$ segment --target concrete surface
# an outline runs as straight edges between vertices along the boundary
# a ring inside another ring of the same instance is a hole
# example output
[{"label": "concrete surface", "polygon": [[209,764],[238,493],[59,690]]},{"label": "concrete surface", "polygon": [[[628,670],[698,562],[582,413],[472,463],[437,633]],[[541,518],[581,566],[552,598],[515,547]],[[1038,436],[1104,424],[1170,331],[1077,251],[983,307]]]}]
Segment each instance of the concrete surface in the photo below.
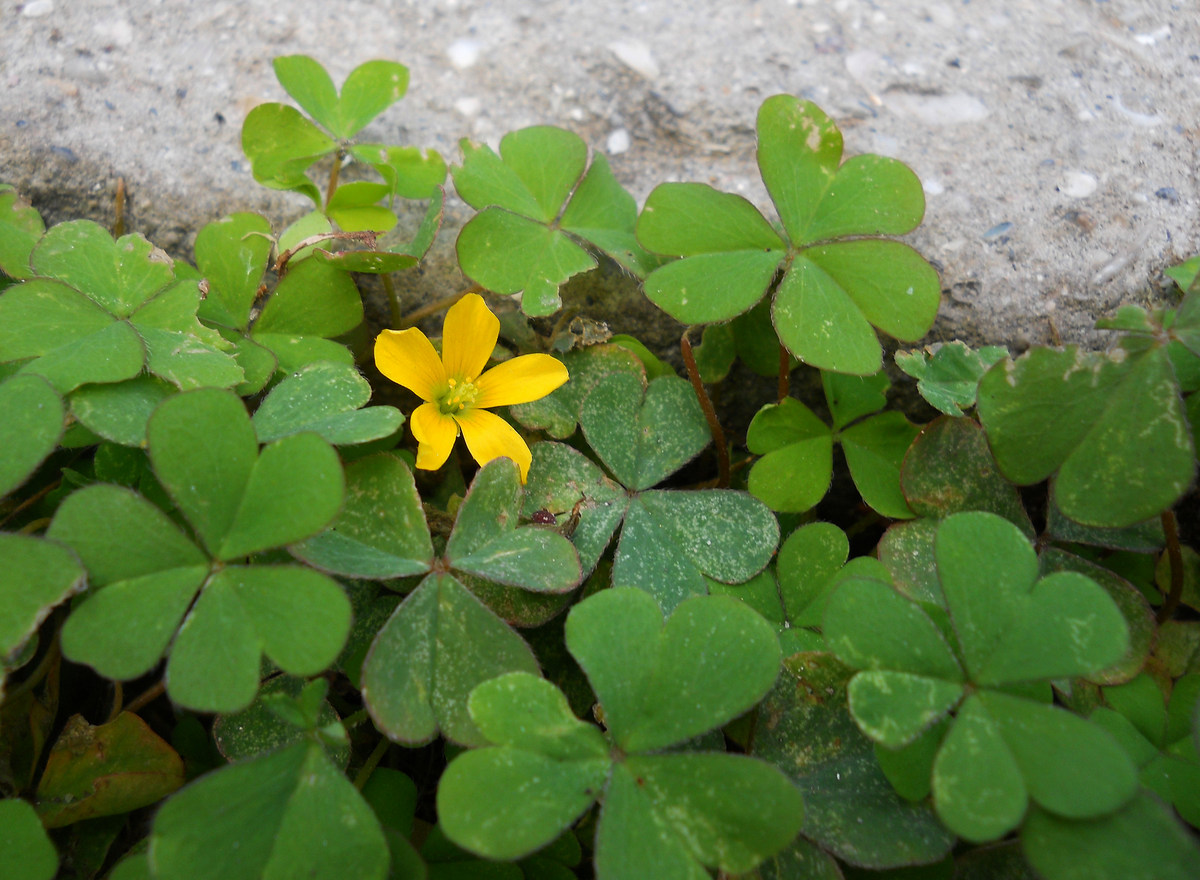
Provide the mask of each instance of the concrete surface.
[{"label": "concrete surface", "polygon": [[[128,181],[130,225],[173,253],[187,255],[198,227],[233,210],[261,210],[279,227],[306,209],[306,199],[267,191],[254,183],[239,145],[244,115],[260,101],[287,100],[270,67],[276,54],[310,53],[329,68],[337,83],[362,60],[387,57],[411,67],[410,93],[359,138],[435,148],[454,163],[460,136],[494,143],[512,128],[549,123],[571,128],[610,155],[617,175],[640,202],[658,181],[701,180],[767,205],[754,163],[754,117],[761,100],[783,91],[814,100],[842,125],[848,153],[875,152],[905,160],[924,181],[928,202],[924,226],[909,238],[943,272],[944,304],[931,339],[961,338],[1020,347],[1052,338],[1099,340],[1086,332],[1096,315],[1120,303],[1153,300],[1162,268],[1200,250],[1200,8],[1196,0],[947,0],[927,3],[896,0],[586,0],[406,0],[184,2],[180,0],[0,0],[0,180],[16,184],[52,222],[85,215],[109,223],[116,177]],[[428,269],[401,281],[413,302],[443,296],[463,283],[451,271],[453,237],[468,213],[456,199]]]}]

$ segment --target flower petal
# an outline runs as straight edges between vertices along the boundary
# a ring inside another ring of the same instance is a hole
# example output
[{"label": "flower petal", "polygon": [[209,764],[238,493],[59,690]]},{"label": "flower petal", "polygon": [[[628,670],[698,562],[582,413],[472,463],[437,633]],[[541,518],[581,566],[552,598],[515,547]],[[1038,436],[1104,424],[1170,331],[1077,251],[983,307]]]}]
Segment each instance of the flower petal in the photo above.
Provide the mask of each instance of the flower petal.
[{"label": "flower petal", "polygon": [[500,322],[478,294],[468,294],[449,309],[444,320],[442,343],[442,360],[447,377],[456,378],[472,381],[482,372],[495,347],[498,337]]},{"label": "flower petal", "polygon": [[525,482],[532,458],[530,450],[522,437],[506,422],[498,416],[485,410],[473,408],[455,416],[469,450],[479,464],[483,465],[497,458],[509,457],[519,465],[522,483]]},{"label": "flower petal", "polygon": [[433,403],[424,403],[411,414],[410,423],[413,433],[419,444],[416,462],[416,467],[422,469],[435,470],[441,467],[449,456],[458,434],[458,425],[453,418],[440,412],[438,406]]},{"label": "flower petal", "polygon": [[501,363],[489,370],[477,379],[475,384],[479,392],[475,405],[484,408],[529,402],[544,397],[563,384],[570,378],[564,363],[549,355],[541,354],[531,354],[517,357]]},{"label": "flower petal", "polygon": [[392,381],[412,391],[425,401],[433,400],[438,394],[444,392],[447,377],[437,353],[432,344],[422,331],[416,328],[410,328],[402,331],[383,330],[376,339],[374,351],[375,363],[382,374]]}]

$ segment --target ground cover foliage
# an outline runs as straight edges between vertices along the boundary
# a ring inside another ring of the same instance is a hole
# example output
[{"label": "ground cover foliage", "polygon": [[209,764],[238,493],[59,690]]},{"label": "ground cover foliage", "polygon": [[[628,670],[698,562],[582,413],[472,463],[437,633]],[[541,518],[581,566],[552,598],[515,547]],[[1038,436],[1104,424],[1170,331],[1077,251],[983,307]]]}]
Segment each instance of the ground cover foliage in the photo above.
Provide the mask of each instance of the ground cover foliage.
[{"label": "ground cover foliage", "polygon": [[[263,104],[247,116],[242,141],[258,182],[311,200],[311,211],[279,232],[261,215],[234,213],[199,230],[193,265],[169,257],[140,235],[78,219],[49,228],[11,186],[0,189],[0,876],[28,878],[647,878],[1195,878],[1200,872],[1200,557],[1185,541],[1194,531],[1195,424],[1200,415],[1200,259],[1172,268],[1179,301],[1156,312],[1129,306],[1099,322],[1115,339],[1108,351],[1036,347],[1020,355],[956,343],[886,354],[878,333],[910,345],[929,332],[941,296],[936,271],[898,236],[920,224],[925,203],[918,178],[897,159],[843,155],[842,133],[816,105],[783,94],[765,100],[757,117],[757,157],[772,209],[698,183],[663,183],[639,207],[577,134],[546,125],[508,133],[497,150],[464,141],[459,165],[420,148],[355,142],[365,125],[404,96],[409,71],[392,61],[362,64],[338,90],[316,60],[292,55],[274,66],[295,104]],[[372,361],[358,281],[378,275],[397,331],[437,312],[404,300],[404,272],[418,265],[438,234],[447,176],[474,214],[455,245],[472,290],[434,306],[450,308],[439,350],[416,329],[393,335],[379,369],[420,394],[372,406]],[[608,338],[563,294],[566,281],[606,261],[641,280],[646,297],[683,323],[684,376],[632,338]],[[739,437],[727,437],[708,393],[740,369],[779,391]],[[905,377],[938,416],[917,424],[894,406],[893,377]],[[799,400],[788,379],[816,370],[823,396]],[[428,203],[418,229],[399,228],[400,199]],[[554,391],[514,396],[515,375],[536,376]],[[466,436],[442,466],[448,430]],[[570,380],[546,379],[548,355]]]}]

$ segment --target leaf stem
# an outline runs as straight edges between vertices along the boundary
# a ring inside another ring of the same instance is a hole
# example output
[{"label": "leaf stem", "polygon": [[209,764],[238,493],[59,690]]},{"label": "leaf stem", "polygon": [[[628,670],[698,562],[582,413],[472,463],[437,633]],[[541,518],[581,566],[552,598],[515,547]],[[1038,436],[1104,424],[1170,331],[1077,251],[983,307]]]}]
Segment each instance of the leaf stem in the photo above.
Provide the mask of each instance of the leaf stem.
[{"label": "leaf stem", "polygon": [[391,744],[386,736],[382,736],[376,746],[356,775],[353,783],[356,789],[361,791]]},{"label": "leaf stem", "polygon": [[1170,567],[1170,585],[1169,592],[1156,616],[1157,623],[1161,624],[1171,618],[1180,604],[1184,583],[1184,569],[1181,549],[1179,541],[1177,520],[1172,509],[1162,512],[1161,520],[1166,540],[1166,546]]},{"label": "leaf stem", "polygon": [[125,181],[123,177],[118,177],[116,185],[116,190],[114,198],[114,213],[113,234],[114,238],[119,238],[125,234],[125,213],[126,191]]},{"label": "leaf stem", "polygon": [[31,506],[54,490],[60,486],[62,481],[61,477],[44,486],[31,496],[23,501],[14,508],[2,519],[0,519],[0,527],[4,526],[7,522],[23,510]]},{"label": "leaf stem", "polygon": [[61,658],[61,652],[58,629],[56,630],[50,644],[42,658],[30,675],[17,685],[8,690],[4,695],[4,701],[9,705],[15,705],[15,699],[22,694],[35,688],[46,676],[55,662]]},{"label": "leaf stem", "polygon": [[117,679],[112,682],[113,690],[113,697],[109,715],[106,720],[106,723],[112,722],[121,714],[124,696],[123,691],[123,683]]},{"label": "leaf stem", "polygon": [[781,342],[779,345],[779,367],[777,391],[777,404],[781,404],[790,394],[790,353],[786,347]]},{"label": "leaf stem", "polygon": [[483,288],[478,285],[474,285],[464,290],[427,304],[405,315],[398,323],[396,329],[403,329],[414,325],[421,320],[440,311],[444,311],[468,294],[482,292]]},{"label": "leaf stem", "polygon": [[400,299],[397,293],[390,274],[385,273],[380,275],[380,279],[387,295],[390,306],[391,325],[395,326],[399,326],[403,318]]},{"label": "leaf stem", "polygon": [[337,188],[344,152],[340,150],[335,154],[330,173],[324,208],[324,211],[327,213],[333,196]]},{"label": "leaf stem", "polygon": [[701,379],[688,335],[690,328],[687,328],[681,338],[681,353],[692,385],[709,426],[718,455],[718,488],[728,488],[730,484],[730,458],[725,436],[714,408]]},{"label": "leaf stem", "polygon": [[341,719],[343,726],[349,729],[361,724],[369,719],[369,713],[367,709],[361,709]]},{"label": "leaf stem", "polygon": [[131,701],[124,707],[124,711],[131,713],[135,713],[160,696],[165,692],[165,680],[161,679]]}]

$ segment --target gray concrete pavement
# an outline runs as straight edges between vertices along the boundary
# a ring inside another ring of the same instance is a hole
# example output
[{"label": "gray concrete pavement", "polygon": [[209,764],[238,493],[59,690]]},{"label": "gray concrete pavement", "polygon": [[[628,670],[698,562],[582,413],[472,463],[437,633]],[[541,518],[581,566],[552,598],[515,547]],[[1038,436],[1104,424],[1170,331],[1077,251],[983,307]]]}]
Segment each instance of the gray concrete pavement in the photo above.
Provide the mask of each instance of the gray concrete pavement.
[{"label": "gray concrete pavement", "polygon": [[[187,2],[180,0],[0,0],[0,180],[16,184],[52,221],[84,216],[107,220],[117,176],[128,181],[131,225],[174,253],[186,254],[199,226],[233,210],[262,210],[277,224],[306,210],[304,198],[267,191],[254,183],[239,145],[241,122],[257,102],[286,99],[270,68],[276,54],[310,53],[330,69],[337,83],[364,59],[386,58],[407,64],[412,74],[408,96],[363,133],[365,139],[433,147],[455,162],[461,136],[496,143],[504,132],[531,124],[556,124],[573,129],[610,156],[617,175],[640,201],[661,180],[697,180],[743,194],[766,207],[753,156],[754,115],[763,98],[782,91],[812,99],[839,121],[850,153],[877,152],[904,160],[922,177],[928,200],[925,224],[909,240],[941,268],[946,295],[933,337],[1024,346],[1050,340],[1052,324],[1065,340],[1086,339],[1094,316],[1121,303],[1147,301],[1163,268],[1200,250],[1200,5],[1194,0],[1041,0],[910,2],[899,0],[625,0],[618,2],[483,0],[390,0]],[[408,280],[413,299],[440,297],[462,282],[451,273],[452,238],[468,213],[455,202],[428,270]]]}]

